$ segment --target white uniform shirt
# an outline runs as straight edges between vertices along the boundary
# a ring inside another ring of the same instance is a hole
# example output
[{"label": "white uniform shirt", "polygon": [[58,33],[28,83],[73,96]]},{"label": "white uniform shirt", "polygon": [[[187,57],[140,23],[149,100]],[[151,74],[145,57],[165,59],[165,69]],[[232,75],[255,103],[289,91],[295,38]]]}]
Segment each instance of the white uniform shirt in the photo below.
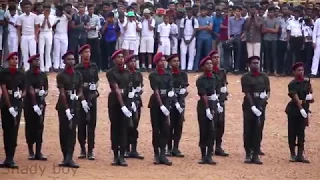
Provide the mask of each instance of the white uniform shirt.
[{"label": "white uniform shirt", "polygon": [[[199,24],[197,19],[193,17],[189,18],[191,19],[186,18],[182,19],[180,25],[181,28],[184,28],[184,35],[187,36],[192,36],[195,30],[193,29],[198,28],[199,28]],[[192,26],[192,22],[194,21],[194,26]],[[185,21],[187,22],[184,22]]]},{"label": "white uniform shirt", "polygon": [[178,35],[179,31],[178,26],[174,23],[171,24],[170,33],[172,35]]},{"label": "white uniform shirt", "polygon": [[317,38],[320,37],[320,18],[319,18],[315,21],[314,25],[313,34],[312,35],[312,39],[313,43],[317,43]]},{"label": "white uniform shirt", "polygon": [[[142,37],[154,37],[154,30],[149,30],[149,21],[148,19],[144,19],[142,22],[142,32],[141,30]],[[155,25],[155,21],[152,17],[151,19],[151,25],[154,29]]]},{"label": "white uniform shirt", "polygon": [[[141,33],[137,31],[136,32],[136,39],[139,40],[140,39],[140,35]],[[141,30],[142,28],[142,23],[138,21],[137,20],[138,26]]]},{"label": "white uniform shirt", "polygon": [[161,37],[169,37],[171,28],[171,26],[168,22],[168,24],[165,24],[164,22],[158,25],[157,33],[158,32],[160,36]]},{"label": "white uniform shirt", "polygon": [[309,42],[313,41],[309,39],[309,40],[306,38],[312,37],[313,31],[312,33],[312,28],[309,26],[304,25],[303,28],[303,33],[305,38],[305,42]]},{"label": "white uniform shirt", "polygon": [[[16,13],[14,16],[12,16],[9,14],[7,18],[8,18],[9,22],[13,22],[11,23],[16,24],[19,17]],[[11,24],[10,25],[9,23],[8,28],[9,33],[17,33],[17,30],[15,26]]]},{"label": "white uniform shirt", "polygon": [[[64,15],[63,15],[60,17],[56,16],[55,19],[55,24],[57,23],[56,27],[55,32],[56,35],[60,34],[67,35],[68,31],[68,22],[69,22],[68,18]],[[60,21],[59,22],[59,23],[56,22]]]},{"label": "white uniform shirt", "polygon": [[287,31],[288,30],[289,30],[291,34],[289,35],[294,36],[302,36],[302,24],[304,23],[300,23],[299,20],[292,19],[288,21]]},{"label": "white uniform shirt", "polygon": [[39,23],[37,21],[37,15],[31,12],[29,13],[31,14],[27,15],[24,13],[20,15],[17,21],[17,25],[22,27],[21,28],[22,35],[35,35],[35,25],[39,25]]},{"label": "white uniform shirt", "polygon": [[[52,26],[54,25],[55,21],[55,16],[49,15],[48,20],[49,18],[49,22],[51,26],[49,29],[48,25],[46,20],[45,23],[44,21],[45,17],[44,14],[40,14],[39,16],[38,14],[37,22],[40,26],[40,32],[52,32]],[[42,27],[41,29],[42,24],[43,25],[43,21],[45,24],[43,29]]]},{"label": "white uniform shirt", "polygon": [[123,27],[125,27],[127,23],[127,27],[125,31],[124,32],[124,39],[129,40],[136,40],[137,31],[136,30],[136,26],[137,22],[135,21],[129,22],[131,21],[128,21],[124,23]]}]

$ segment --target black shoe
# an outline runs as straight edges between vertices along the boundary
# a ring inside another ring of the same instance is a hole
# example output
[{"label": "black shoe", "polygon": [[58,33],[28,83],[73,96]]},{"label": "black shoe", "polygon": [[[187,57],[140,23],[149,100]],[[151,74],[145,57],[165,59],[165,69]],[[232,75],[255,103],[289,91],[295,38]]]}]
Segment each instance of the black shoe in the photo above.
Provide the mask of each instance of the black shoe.
[{"label": "black shoe", "polygon": [[217,148],[215,151],[215,155],[220,156],[226,157],[230,155],[229,154],[225,152],[222,148]]},{"label": "black shoe", "polygon": [[170,166],[172,165],[172,162],[167,159],[166,156],[160,156],[159,161],[160,159],[160,163],[165,165]]},{"label": "black shoe", "polygon": [[120,156],[119,159],[119,164],[120,166],[124,166],[124,167],[128,166],[128,165],[123,156]]},{"label": "black shoe", "polygon": [[66,163],[67,167],[73,168],[77,168],[81,167],[72,160],[70,160]]},{"label": "black shoe", "polygon": [[217,163],[212,159],[212,155],[210,154],[211,155],[207,155],[206,159],[206,163],[212,165],[216,165]]},{"label": "black shoe", "polygon": [[244,163],[248,164],[252,163],[252,159],[251,155],[246,155],[244,162]]},{"label": "black shoe", "polygon": [[36,153],[35,158],[36,160],[47,161],[47,157],[43,156],[43,154],[41,153],[37,154]]},{"label": "black shoe", "polygon": [[260,150],[258,153],[258,155],[263,156],[266,154],[264,152]]},{"label": "black shoe", "polygon": [[0,168],[6,168],[8,163],[8,160],[6,159],[1,163],[0,164]]},{"label": "black shoe", "polygon": [[158,155],[157,155],[155,156],[154,157],[154,162],[152,162],[156,165],[157,165],[161,164],[160,159]]},{"label": "black shoe", "polygon": [[260,159],[258,155],[254,155],[252,158],[252,163],[256,164],[261,165],[263,164]]},{"label": "black shoe", "polygon": [[290,156],[289,162],[297,162],[296,157],[295,155],[291,155],[291,158]]},{"label": "black shoe", "polygon": [[67,164],[65,159],[63,159],[61,163],[58,164],[58,166],[63,167],[67,167]]},{"label": "black shoe", "polygon": [[118,157],[114,157],[114,158],[111,164],[112,166],[116,166],[120,164],[119,162],[119,158]]},{"label": "black shoe", "polygon": [[28,160],[35,160],[35,154],[33,148],[33,144],[28,144],[28,151],[29,153]]},{"label": "black shoe", "polygon": [[86,151],[85,150],[81,150],[81,152],[79,156],[78,155],[78,159],[84,159],[88,156],[86,156]]},{"label": "black shoe", "polygon": [[175,147],[172,151],[172,156],[177,157],[184,157],[184,153],[183,155],[180,150],[176,148]]},{"label": "black shoe", "polygon": [[36,160],[35,155],[33,154],[29,154],[28,159],[29,160]]},{"label": "black shoe", "polygon": [[10,160],[12,161],[8,161],[6,165],[7,168],[13,169],[17,169],[18,168],[18,164],[17,166],[15,162],[14,161],[14,160]]},{"label": "black shoe", "polygon": [[95,157],[92,151],[89,151],[87,156],[88,160],[95,160]]},{"label": "black shoe", "polygon": [[141,159],[142,160],[145,158],[137,152],[135,152],[131,151],[128,155],[129,158]]},{"label": "black shoe", "polygon": [[206,157],[204,156],[200,159],[201,160],[197,162],[200,164],[206,164]]},{"label": "black shoe", "polygon": [[310,163],[310,161],[306,159],[302,156],[297,156],[296,158],[296,162],[306,163]]}]

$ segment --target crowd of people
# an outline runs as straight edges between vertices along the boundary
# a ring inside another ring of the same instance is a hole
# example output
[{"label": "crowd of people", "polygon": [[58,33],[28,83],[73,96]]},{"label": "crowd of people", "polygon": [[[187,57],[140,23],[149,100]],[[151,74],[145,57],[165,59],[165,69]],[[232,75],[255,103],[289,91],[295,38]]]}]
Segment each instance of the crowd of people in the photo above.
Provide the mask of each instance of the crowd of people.
[{"label": "crowd of people", "polygon": [[[41,3],[32,4],[28,1],[21,1],[18,5],[17,1],[9,1],[8,5],[2,5],[0,12],[0,31],[3,42],[3,58],[8,53],[20,50],[21,59],[20,66],[27,70],[30,68],[27,62],[29,56],[40,53],[41,72],[60,71],[64,66],[61,56],[68,50],[76,52],[79,47],[88,43],[92,48],[92,59],[101,71],[105,71],[113,66],[110,57],[115,50],[122,49],[126,51],[125,55],[134,54],[138,60],[137,68],[144,72],[153,69],[152,58],[156,52],[161,52],[168,56],[174,54],[180,54],[182,71],[197,72],[200,60],[212,50],[218,50],[221,57],[220,67],[231,73],[239,74],[247,71],[246,59],[253,55],[260,56],[262,60],[262,70],[270,75],[290,75],[290,66],[296,62],[304,62],[307,74],[318,75],[319,60],[320,56],[318,35],[320,32],[316,21],[318,17],[320,3],[309,3],[294,7],[289,4],[270,3],[264,0],[259,4],[251,4],[239,6],[235,6],[231,3],[223,3],[216,4],[209,2],[202,4],[198,1],[187,0],[167,3],[168,9],[164,9],[162,4],[153,4],[149,2],[139,5],[134,2],[119,1],[111,3],[99,1],[93,4],[78,2],[75,7],[70,3],[61,4],[60,1],[54,1],[52,6]],[[80,59],[76,53],[76,62]]]}]

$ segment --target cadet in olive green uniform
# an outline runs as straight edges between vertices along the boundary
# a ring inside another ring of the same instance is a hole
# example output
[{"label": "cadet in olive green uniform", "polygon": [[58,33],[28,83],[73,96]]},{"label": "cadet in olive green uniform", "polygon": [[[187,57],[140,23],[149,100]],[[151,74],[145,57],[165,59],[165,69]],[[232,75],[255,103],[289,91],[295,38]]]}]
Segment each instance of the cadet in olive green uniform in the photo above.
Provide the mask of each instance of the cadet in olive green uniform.
[{"label": "cadet in olive green uniform", "polygon": [[171,104],[172,107],[170,111],[170,128],[169,135],[168,148],[167,155],[170,156],[180,157],[184,157],[184,156],[179,149],[179,145],[182,133],[183,123],[185,119],[184,115],[185,105],[185,98],[188,94],[186,89],[189,85],[188,80],[188,76],[186,72],[183,72],[179,70],[180,61],[179,60],[179,55],[175,54],[168,57],[167,60],[169,63],[171,68],[171,72],[173,79],[173,86],[175,94],[174,98]]},{"label": "cadet in olive green uniform", "polygon": [[139,135],[138,128],[141,115],[141,113],[142,101],[141,96],[143,92],[143,77],[141,73],[141,72],[136,70],[136,62],[135,55],[129,55],[125,58],[124,62],[127,66],[128,70],[131,72],[133,88],[134,88],[135,95],[133,99],[132,106],[131,104],[132,114],[133,126],[128,128],[128,147],[126,156],[127,158],[131,158],[144,159],[144,157],[137,152],[137,143]]},{"label": "cadet in olive green uniform", "polygon": [[154,150],[154,164],[159,164],[172,165],[172,162],[167,159],[165,155],[165,148],[168,141],[170,124],[169,119],[170,111],[170,107],[171,101],[174,96],[173,87],[173,81],[171,73],[167,72],[165,69],[165,56],[160,52],[154,56],[153,61],[156,66],[156,70],[149,74],[149,78],[151,89],[154,91],[150,98],[148,106],[150,109],[150,113],[152,128],[152,142]]},{"label": "cadet in olive green uniform", "polygon": [[[81,62],[75,66],[75,71],[79,72],[82,76],[83,83],[82,86],[83,91],[83,95],[86,101],[82,101],[85,103],[87,102],[90,108],[91,109],[86,109],[86,104],[81,108],[80,113],[78,125],[78,140],[80,145],[81,151],[79,158],[80,159],[88,158],[90,160],[95,160],[95,156],[94,156],[93,152],[95,141],[95,132],[97,116],[97,98],[99,94],[97,90],[98,80],[99,82],[98,70],[97,64],[90,62],[90,58],[91,54],[90,45],[86,44],[79,49],[79,53],[81,56]],[[88,142],[88,154],[86,154],[86,147],[85,149],[86,139]]]},{"label": "cadet in olive green uniform", "polygon": [[216,163],[212,158],[213,147],[215,126],[215,121],[217,121],[217,116],[215,115],[217,112],[218,95],[217,94],[218,82],[216,78],[212,72],[212,67],[213,69],[211,58],[208,56],[201,60],[200,65],[204,72],[203,75],[199,76],[196,82],[197,90],[200,97],[197,104],[197,111],[199,130],[200,136],[199,145],[201,152],[201,159],[198,164],[210,164],[215,165]]},{"label": "cadet in olive green uniform", "polygon": [[22,99],[26,93],[26,86],[25,73],[21,70],[16,68],[18,61],[18,52],[14,52],[9,54],[7,58],[9,66],[10,67],[2,69],[0,76],[0,83],[2,92],[1,103],[1,121],[3,132],[3,140],[6,157],[5,161],[0,165],[1,168],[18,168],[14,161],[14,157],[17,144],[17,139],[20,122],[21,117],[22,103]]},{"label": "cadet in olive green uniform", "polygon": [[115,66],[106,73],[107,78],[110,85],[111,91],[108,97],[108,109],[109,117],[111,124],[111,147],[114,153],[114,159],[112,165],[128,166],[124,158],[125,152],[128,146],[127,141],[127,135],[128,129],[132,124],[132,116],[131,107],[134,96],[134,91],[132,87],[132,77],[130,71],[124,68],[124,64],[123,51],[119,50],[114,52],[111,58],[114,62]]},{"label": "cadet in olive green uniform", "polygon": [[[303,63],[299,62],[294,64],[292,68],[293,72],[295,76],[294,80],[291,81],[288,86],[288,94],[291,99],[286,108],[286,111],[288,119],[288,140],[291,157],[290,162],[296,162],[311,163],[306,159],[304,158],[303,154],[304,150],[305,134],[305,129],[308,125],[308,121],[309,103],[313,103],[314,101],[312,94],[312,89],[310,81],[304,79],[304,67]],[[297,156],[295,148],[297,144],[298,149]]]},{"label": "cadet in olive green uniform", "polygon": [[[44,127],[44,121],[46,105],[45,98],[48,93],[48,79],[46,73],[40,71],[39,65],[39,60],[40,54],[35,55],[30,57],[28,61],[31,65],[31,69],[26,72],[26,76],[27,88],[26,96],[24,100],[24,115],[26,124],[25,125],[26,140],[28,145],[29,155],[29,160],[47,160],[47,158],[41,154],[42,144],[43,140],[42,139]],[[34,154],[33,146],[36,142],[36,153]]]},{"label": "cadet in olive green uniform", "polygon": [[241,81],[242,91],[245,95],[244,100],[242,106],[244,121],[244,146],[246,153],[245,163],[249,163],[262,164],[259,158],[260,147],[262,131],[265,118],[265,110],[269,92],[270,94],[270,84],[268,76],[266,74],[259,71],[260,67],[260,58],[256,56],[253,56],[248,58],[249,62],[250,72],[246,73],[241,77]]},{"label": "cadet in olive green uniform", "polygon": [[57,80],[57,86],[59,90],[59,97],[58,101],[56,105],[56,109],[58,112],[59,124],[60,144],[64,159],[62,163],[58,166],[65,166],[73,168],[77,168],[79,167],[73,160],[74,147],[76,142],[76,129],[79,117],[79,100],[81,100],[83,106],[84,99],[82,93],[82,77],[80,73],[74,70],[74,63],[75,61],[73,52],[69,51],[62,57],[64,61],[65,65],[65,69],[57,75],[56,82]]},{"label": "cadet in olive green uniform", "polygon": [[217,78],[218,82],[218,86],[219,102],[217,105],[218,113],[215,115],[218,116],[215,126],[215,140],[216,146],[215,151],[215,155],[219,156],[223,156],[225,157],[229,155],[229,154],[224,151],[221,146],[222,142],[222,138],[224,134],[225,126],[225,102],[227,99],[228,94],[227,89],[227,83],[228,85],[226,71],[222,69],[219,69],[219,55],[217,51],[211,51],[208,56],[211,58],[213,65],[213,73]]}]

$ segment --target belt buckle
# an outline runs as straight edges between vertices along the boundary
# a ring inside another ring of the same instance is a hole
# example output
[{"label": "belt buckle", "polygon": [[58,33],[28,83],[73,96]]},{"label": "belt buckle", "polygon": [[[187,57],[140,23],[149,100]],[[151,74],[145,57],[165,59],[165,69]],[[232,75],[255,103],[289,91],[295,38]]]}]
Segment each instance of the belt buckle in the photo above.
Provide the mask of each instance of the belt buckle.
[{"label": "belt buckle", "polygon": [[260,93],[259,92],[255,92],[253,93],[254,97],[259,97],[260,95]]}]

